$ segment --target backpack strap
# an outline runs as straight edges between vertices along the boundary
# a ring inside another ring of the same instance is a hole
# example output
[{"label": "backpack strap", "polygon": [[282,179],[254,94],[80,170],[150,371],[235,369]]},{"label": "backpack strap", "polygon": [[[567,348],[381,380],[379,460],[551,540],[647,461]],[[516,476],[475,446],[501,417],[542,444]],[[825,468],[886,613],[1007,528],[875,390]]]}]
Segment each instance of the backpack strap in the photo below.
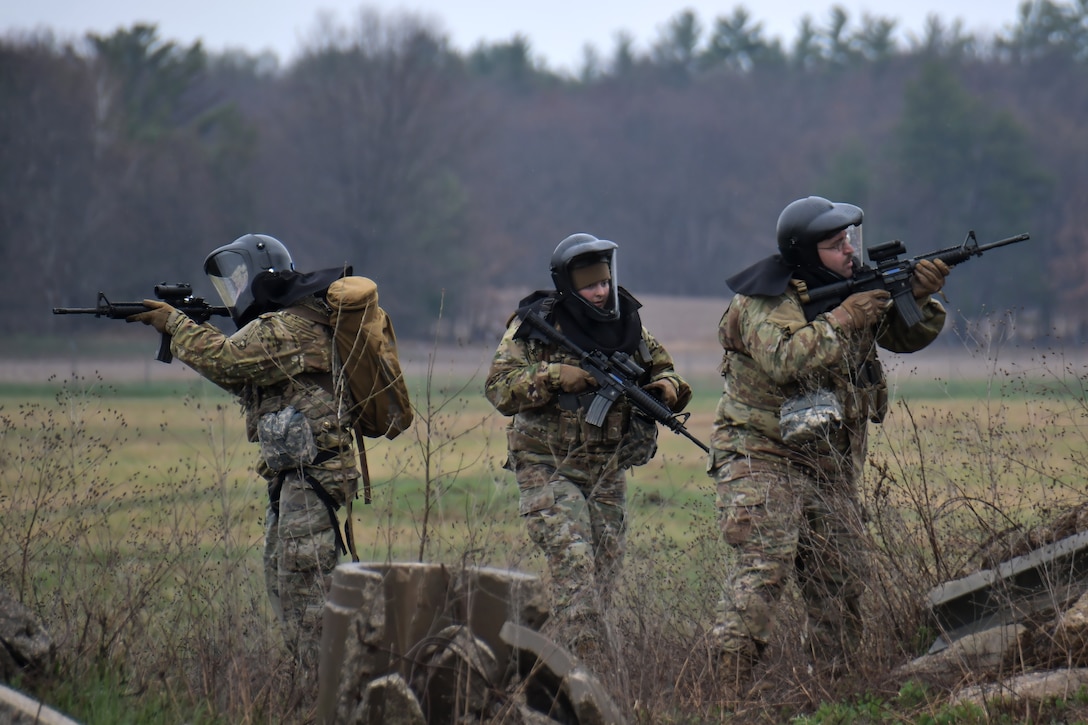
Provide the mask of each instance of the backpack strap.
[{"label": "backpack strap", "polygon": [[[354,429],[357,449],[359,454],[359,462],[363,481],[364,499],[365,504],[371,504],[371,485],[364,443],[364,435],[357,420]],[[331,328],[329,316],[311,307],[300,305],[295,305],[282,311]],[[329,393],[334,395],[333,373],[309,373],[313,380]],[[351,528],[350,509],[350,499],[347,529]],[[352,538],[349,534],[349,546],[353,547]]]},{"label": "backpack strap", "polygon": [[[362,431],[357,420],[354,430],[359,458],[360,470],[363,483],[364,503],[368,505],[371,503],[371,483]],[[347,545],[354,563],[360,561],[356,548],[353,528],[352,509],[352,501],[354,497],[349,497],[346,503],[345,534]]]},{"label": "backpack strap", "polygon": [[316,323],[321,324],[327,327],[331,327],[330,322],[329,315],[306,305],[296,305],[282,309],[282,312],[295,315]]},{"label": "backpack strap", "polygon": [[[329,316],[311,307],[300,305],[284,308],[282,312],[294,315],[331,329]],[[302,373],[300,376],[311,380],[331,395],[335,395],[332,372],[314,372],[312,373]],[[335,351],[335,343],[333,346]]]}]

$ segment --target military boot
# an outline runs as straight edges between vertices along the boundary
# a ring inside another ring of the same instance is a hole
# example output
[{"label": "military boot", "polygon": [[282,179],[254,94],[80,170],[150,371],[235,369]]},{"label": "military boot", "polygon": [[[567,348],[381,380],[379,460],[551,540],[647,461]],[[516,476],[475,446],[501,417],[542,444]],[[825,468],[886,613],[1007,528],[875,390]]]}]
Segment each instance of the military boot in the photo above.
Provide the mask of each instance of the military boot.
[{"label": "military boot", "polygon": [[737,698],[744,697],[752,686],[754,671],[766,646],[748,637],[738,638],[733,636],[722,627],[714,627],[707,635],[708,654],[716,679],[729,694]]}]

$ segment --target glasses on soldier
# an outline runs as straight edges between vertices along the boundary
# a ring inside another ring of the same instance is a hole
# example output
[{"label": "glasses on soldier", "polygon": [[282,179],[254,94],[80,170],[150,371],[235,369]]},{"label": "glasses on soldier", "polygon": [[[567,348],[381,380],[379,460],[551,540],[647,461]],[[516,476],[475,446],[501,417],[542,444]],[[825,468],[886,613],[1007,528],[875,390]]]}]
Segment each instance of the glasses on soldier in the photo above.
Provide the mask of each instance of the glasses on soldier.
[{"label": "glasses on soldier", "polygon": [[823,246],[818,246],[817,248],[822,251],[833,251],[837,253],[843,253],[846,245],[850,243],[850,239],[845,231],[841,233],[841,237],[832,242],[831,244]]}]

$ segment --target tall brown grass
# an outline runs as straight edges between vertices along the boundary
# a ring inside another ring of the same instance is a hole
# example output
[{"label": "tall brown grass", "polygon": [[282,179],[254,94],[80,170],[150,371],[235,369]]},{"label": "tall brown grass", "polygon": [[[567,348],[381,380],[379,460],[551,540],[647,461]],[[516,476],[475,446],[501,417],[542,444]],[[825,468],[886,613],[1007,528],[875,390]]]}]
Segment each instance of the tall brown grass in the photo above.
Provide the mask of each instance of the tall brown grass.
[{"label": "tall brown grass", "polygon": [[[39,616],[55,640],[57,658],[52,672],[29,673],[23,685],[85,722],[139,722],[153,713],[162,722],[304,722],[312,717],[313,683],[281,650],[266,602],[260,564],[264,487],[249,470],[255,450],[245,441],[237,405],[210,386],[200,386],[180,400],[173,394],[110,389],[98,380],[59,380],[52,397],[6,393],[0,403],[0,581]],[[702,456],[687,440],[663,430],[657,459],[631,476],[629,549],[611,617],[621,656],[604,678],[616,701],[635,722],[658,723],[741,721],[738,711],[771,723],[814,710],[823,702],[869,692],[893,696],[900,684],[885,679],[893,667],[923,652],[932,638],[921,603],[931,586],[985,563],[987,557],[1068,507],[1084,504],[1085,370],[1069,367],[1008,374],[965,392],[952,392],[953,384],[901,389],[886,424],[874,428],[864,492],[876,565],[866,602],[867,635],[858,673],[833,683],[814,675],[796,638],[803,614],[791,594],[761,675],[771,686],[745,700],[717,678],[704,640],[728,561],[714,523],[713,495]],[[412,386],[418,409],[416,427],[395,441],[375,441],[369,449],[375,503],[354,508],[363,559],[440,561],[450,566],[483,565],[544,571],[516,516],[517,487],[503,466],[503,421],[481,400],[479,378],[440,380],[433,372]],[[690,428],[705,440],[717,392],[710,388],[695,400]],[[88,699],[92,689],[105,690],[104,701]]]}]

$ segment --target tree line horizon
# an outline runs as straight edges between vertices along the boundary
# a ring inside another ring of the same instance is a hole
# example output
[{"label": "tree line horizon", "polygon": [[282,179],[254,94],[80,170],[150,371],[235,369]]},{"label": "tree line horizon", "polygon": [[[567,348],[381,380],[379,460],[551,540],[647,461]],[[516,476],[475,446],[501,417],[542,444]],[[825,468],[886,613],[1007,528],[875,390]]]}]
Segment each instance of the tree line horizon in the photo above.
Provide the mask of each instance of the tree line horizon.
[{"label": "tree line horizon", "polygon": [[1088,247],[1088,3],[1022,2],[1017,19],[994,36],[979,36],[931,15],[921,35],[904,45],[895,38],[896,21],[867,13],[857,22],[836,5],[824,26],[804,16],[792,45],[768,38],[742,5],[708,23],[689,10],[671,17],[646,52],[621,33],[608,57],[588,46],[578,74],[557,74],[535,59],[525,36],[458,52],[432,23],[409,13],[383,14],[364,8],[351,28],[321,19],[296,60],[281,66],[266,54],[215,53],[160,37],[155,25],[135,25],[76,44],[56,41],[50,33],[0,37],[0,298],[7,332],[67,334],[90,324],[48,315],[53,306],[92,306],[100,289],[115,299],[143,299],[157,283],[186,281],[214,301],[201,269],[205,254],[247,232],[269,233],[285,242],[301,270],[346,265],[375,280],[401,337],[495,340],[511,310],[497,308],[500,292],[549,288],[548,261],[555,244],[573,232],[587,232],[619,243],[617,281],[636,294],[731,298],[724,278],[775,251],[774,225],[781,208],[812,193],[863,207],[866,246],[900,238],[911,256],[959,244],[972,229],[982,244],[1029,231],[1031,241],[996,250],[957,267],[948,287],[949,307],[964,321],[995,314],[1029,322],[1036,335],[1057,325],[1083,343]]}]

